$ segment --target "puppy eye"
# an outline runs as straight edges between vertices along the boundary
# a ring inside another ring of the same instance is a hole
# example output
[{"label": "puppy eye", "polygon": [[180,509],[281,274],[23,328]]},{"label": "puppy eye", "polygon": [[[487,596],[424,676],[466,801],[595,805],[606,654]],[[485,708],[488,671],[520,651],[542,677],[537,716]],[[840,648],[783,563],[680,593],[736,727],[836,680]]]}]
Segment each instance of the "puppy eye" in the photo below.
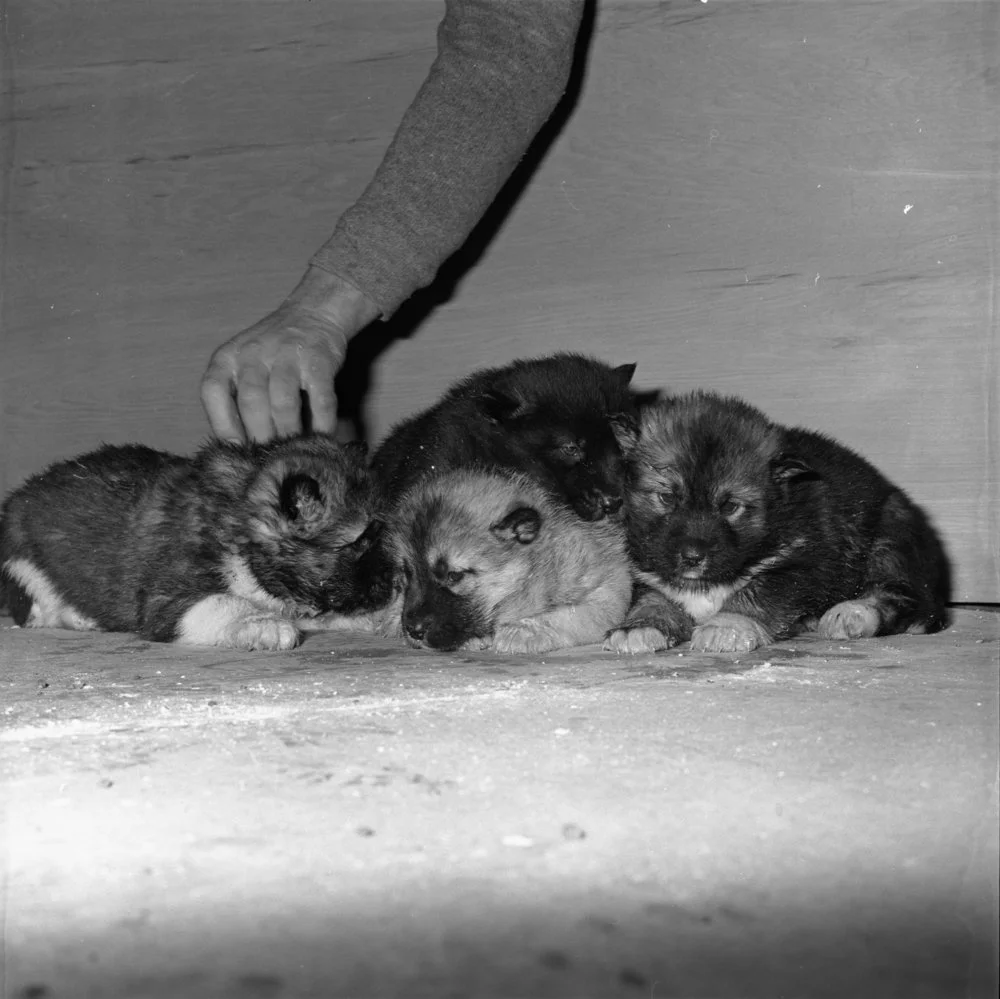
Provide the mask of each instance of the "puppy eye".
[{"label": "puppy eye", "polygon": [[746,508],[746,504],[741,501],[732,498],[728,498],[719,505],[719,511],[722,516],[728,518],[735,517],[744,512]]},{"label": "puppy eye", "polygon": [[447,573],[444,580],[450,585],[453,585],[458,583],[464,578],[467,573],[463,571],[452,570]]},{"label": "puppy eye", "polygon": [[384,522],[377,519],[373,519],[359,537],[345,547],[352,549],[360,553],[369,549],[373,543],[375,543],[381,535],[385,526]]},{"label": "puppy eye", "polygon": [[581,461],[584,455],[583,449],[577,442],[567,442],[559,446],[559,452],[566,458],[573,461]]}]

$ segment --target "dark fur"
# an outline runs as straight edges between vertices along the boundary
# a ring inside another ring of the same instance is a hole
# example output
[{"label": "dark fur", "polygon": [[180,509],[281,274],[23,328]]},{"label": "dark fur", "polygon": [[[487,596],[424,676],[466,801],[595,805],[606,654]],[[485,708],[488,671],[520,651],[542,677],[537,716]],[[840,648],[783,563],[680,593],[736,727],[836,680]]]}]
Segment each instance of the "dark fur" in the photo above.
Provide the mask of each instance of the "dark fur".
[{"label": "dark fur", "polygon": [[710,651],[745,651],[817,626],[822,635],[839,638],[939,630],[946,625],[950,570],[941,542],[923,511],[858,454],[820,434],[777,426],[754,408],[737,399],[701,392],[662,401],[642,411],[638,441],[629,456],[630,482],[626,515],[631,553],[642,581],[624,627],[609,636],[608,646],[619,651],[644,652],[690,640],[695,648]]},{"label": "dark fur", "polygon": [[542,358],[516,361],[504,367],[478,371],[454,385],[434,407],[396,426],[374,455],[371,466],[394,501],[425,475],[472,467],[496,468],[527,473],[555,496],[569,503],[581,518],[595,521],[620,510],[623,500],[625,469],[619,438],[634,433],[635,407],[628,387],[635,365],[612,368],[593,358],[567,353]]},{"label": "dark fur", "polygon": [[[25,482],[6,499],[0,520],[0,573],[16,623],[131,631],[156,641],[184,640],[177,630],[185,614],[206,597],[219,595],[238,618],[242,591],[250,592],[243,617],[251,624],[214,643],[253,647],[290,647],[294,630],[279,623],[330,611],[349,611],[377,606],[391,597],[392,563],[379,541],[378,496],[360,447],[341,448],[330,438],[321,435],[262,444],[238,445],[212,441],[190,459],[137,445],[106,446],[77,459],[58,463]],[[44,599],[29,621],[35,600],[29,590],[43,592],[48,583],[57,600]],[[255,585],[265,595],[254,618]],[[66,613],[40,611],[43,606],[67,606]],[[247,567],[234,582],[233,565]]]}]

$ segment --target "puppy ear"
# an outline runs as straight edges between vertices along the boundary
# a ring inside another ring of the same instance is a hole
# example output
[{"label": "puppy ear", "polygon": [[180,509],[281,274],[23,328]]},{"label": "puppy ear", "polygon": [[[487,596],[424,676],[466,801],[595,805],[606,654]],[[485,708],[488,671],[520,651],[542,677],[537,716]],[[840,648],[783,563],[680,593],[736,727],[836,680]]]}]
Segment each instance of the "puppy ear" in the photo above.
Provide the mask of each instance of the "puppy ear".
[{"label": "puppy ear", "polygon": [[313,477],[301,472],[294,472],[285,476],[279,487],[279,505],[280,513],[291,526],[293,532],[301,536],[309,536],[315,533],[325,519],[325,506],[319,484]]},{"label": "puppy ear", "polygon": [[479,397],[480,408],[489,420],[496,423],[504,423],[516,417],[522,416],[529,410],[523,401],[498,389],[494,388],[486,391]]},{"label": "puppy ear", "polygon": [[502,540],[515,540],[521,544],[529,544],[533,542],[539,533],[541,525],[541,517],[537,510],[529,507],[518,507],[506,515],[503,519],[492,526],[491,531],[494,535]]},{"label": "puppy ear", "polygon": [[618,366],[614,369],[615,374],[619,377],[623,386],[627,386],[631,382],[637,367],[636,363],[631,363]]},{"label": "puppy ear", "polygon": [[251,447],[243,443],[213,440],[202,447],[196,459],[204,466],[207,478],[217,487],[230,494],[234,494],[246,485],[256,469],[255,456]]},{"label": "puppy ear", "polygon": [[819,474],[800,457],[793,454],[785,453],[778,456],[771,461],[772,475],[776,482],[788,482],[793,480],[812,479],[819,478]]},{"label": "puppy ear", "polygon": [[611,415],[610,420],[612,431],[623,453],[628,453],[637,443],[639,435],[639,428],[638,421],[634,415],[625,411]]}]

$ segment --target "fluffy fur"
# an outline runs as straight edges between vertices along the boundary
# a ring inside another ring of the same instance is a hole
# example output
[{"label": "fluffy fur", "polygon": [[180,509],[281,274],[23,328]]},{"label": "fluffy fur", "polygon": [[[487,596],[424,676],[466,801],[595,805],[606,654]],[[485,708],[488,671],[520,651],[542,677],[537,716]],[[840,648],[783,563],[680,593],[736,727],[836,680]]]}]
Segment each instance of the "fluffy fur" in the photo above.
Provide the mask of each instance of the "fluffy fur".
[{"label": "fluffy fur", "polygon": [[409,643],[441,650],[490,648],[503,653],[538,653],[562,647],[599,642],[625,616],[632,590],[623,527],[608,520],[588,524],[526,476],[466,470],[425,479],[405,496],[394,514],[393,527],[405,575],[405,591],[400,608],[402,628]]},{"label": "fluffy fur", "polygon": [[638,441],[629,455],[630,483],[626,513],[630,550],[641,580],[624,626],[608,635],[607,649],[642,654],[690,640],[694,650],[746,651],[815,627],[824,637],[846,639],[903,632],[933,632],[945,626],[950,572],[941,542],[922,510],[864,459],[824,435],[772,424],[761,412],[738,399],[700,392],[651,404],[641,415]]},{"label": "fluffy fur", "polygon": [[385,604],[392,596],[393,562],[381,541],[381,522],[376,519],[378,496],[359,447],[342,448],[325,435],[261,444],[208,443],[193,458],[174,455],[137,445],[107,446],[73,460],[58,463],[27,481],[7,498],[0,519],[0,579],[16,622],[24,626],[136,632],[148,640],[254,649],[287,649],[299,642],[301,620],[323,612],[360,610]]},{"label": "fluffy fur", "polygon": [[372,467],[392,500],[397,500],[423,476],[462,468],[487,467],[523,472],[543,485],[552,495],[566,501],[584,520],[598,520],[617,511],[622,507],[625,472],[620,440],[635,432],[635,407],[629,388],[635,365],[613,368],[591,357],[563,353],[541,358],[516,361],[504,367],[478,371],[454,385],[435,406],[395,427],[373,456]]}]

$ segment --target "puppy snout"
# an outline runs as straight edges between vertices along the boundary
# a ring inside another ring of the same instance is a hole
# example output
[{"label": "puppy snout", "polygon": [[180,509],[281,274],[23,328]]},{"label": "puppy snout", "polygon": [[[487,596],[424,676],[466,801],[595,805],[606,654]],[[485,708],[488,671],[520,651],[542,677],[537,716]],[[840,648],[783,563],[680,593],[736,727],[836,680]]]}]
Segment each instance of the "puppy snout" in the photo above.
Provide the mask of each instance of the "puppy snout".
[{"label": "puppy snout", "polygon": [[618,512],[621,508],[624,500],[620,494],[611,494],[601,493],[599,496],[599,505],[606,515],[612,515]]},{"label": "puppy snout", "polygon": [[689,541],[684,543],[679,552],[679,560],[682,567],[688,569],[696,568],[700,566],[705,562],[708,552],[708,543],[701,541]]},{"label": "puppy snout", "polygon": [[403,626],[408,636],[417,641],[423,641],[426,635],[428,625],[426,620],[423,616],[410,613],[406,613],[403,617]]},{"label": "puppy snout", "polygon": [[620,510],[623,504],[623,497],[619,494],[607,493],[600,490],[592,490],[581,496],[578,501],[574,502],[574,506],[578,514],[585,520],[595,521],[600,520],[607,516],[612,516]]}]

